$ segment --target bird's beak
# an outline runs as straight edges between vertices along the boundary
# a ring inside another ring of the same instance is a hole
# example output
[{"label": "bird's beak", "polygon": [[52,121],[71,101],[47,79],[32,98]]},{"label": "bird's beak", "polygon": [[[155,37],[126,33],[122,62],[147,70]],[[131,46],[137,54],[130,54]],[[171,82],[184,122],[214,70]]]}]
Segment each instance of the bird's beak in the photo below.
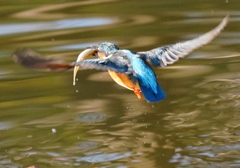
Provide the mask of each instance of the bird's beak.
[{"label": "bird's beak", "polygon": [[92,55],[93,56],[99,56],[96,54],[100,51],[98,51],[98,47],[96,46],[91,46],[86,48],[87,49],[91,49],[95,51]]},{"label": "bird's beak", "polygon": [[[93,54],[97,52],[94,48],[88,48],[86,49],[82,52],[80,53],[76,61],[77,62],[82,61],[93,55]],[[79,66],[75,66],[74,68],[73,77],[73,85],[75,85],[76,81],[76,76],[78,69],[79,71]]]}]

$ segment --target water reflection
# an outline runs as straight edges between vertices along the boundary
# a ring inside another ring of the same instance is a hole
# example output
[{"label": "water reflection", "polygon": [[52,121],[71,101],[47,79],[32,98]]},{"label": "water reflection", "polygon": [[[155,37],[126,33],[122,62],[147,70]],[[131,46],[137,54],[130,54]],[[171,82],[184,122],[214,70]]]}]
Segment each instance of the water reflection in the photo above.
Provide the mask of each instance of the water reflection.
[{"label": "water reflection", "polygon": [[63,50],[75,50],[73,49],[77,50],[84,49],[90,46],[98,46],[96,45],[102,41],[98,41],[100,42],[85,43],[71,44],[60,46],[49,48],[52,50],[58,50],[56,51]]},{"label": "water reflection", "polygon": [[87,149],[86,150],[97,148],[99,146],[99,142],[93,141],[83,141],[81,142],[76,146],[80,149],[83,150]]},{"label": "water reflection", "polygon": [[[209,165],[206,167],[223,167],[221,166],[230,167],[240,167],[239,156],[240,153],[239,150],[240,143],[235,143],[237,144],[225,145],[226,144],[220,145],[200,146],[188,146],[184,149],[185,153],[176,153],[172,158],[169,163],[178,163],[180,167],[184,167],[188,165],[190,166],[187,167],[191,167],[190,165],[195,164],[196,165]],[[224,160],[228,160],[229,158],[233,158],[237,160],[230,161],[226,161],[223,163],[218,163],[219,161]]]},{"label": "water reflection", "polygon": [[[214,64],[215,69],[211,76],[209,75],[192,87],[199,90],[198,92],[192,91],[189,94],[189,99],[185,100],[180,99],[173,103],[172,106],[176,106],[170,114],[169,112],[165,118],[168,123],[165,128],[174,133],[177,139],[176,144],[184,144],[185,147],[176,150],[176,152],[169,161],[178,165],[178,167],[194,167],[193,164],[203,167],[219,167],[223,166],[228,167],[239,167],[238,157],[239,153],[238,151],[239,145],[238,141],[239,137],[239,125],[240,93],[239,91],[240,87],[238,78],[239,74],[239,67],[235,66],[235,62],[230,60],[236,60],[236,57],[221,58],[228,62],[233,62],[224,67],[222,63]],[[218,73],[225,68],[229,69],[228,72],[222,73]],[[181,101],[188,101],[188,104],[182,104]],[[226,161],[229,157],[233,161]],[[224,161],[224,164],[218,163]]]},{"label": "water reflection", "polygon": [[100,122],[106,119],[106,114],[93,112],[88,112],[90,113],[78,114],[75,119],[78,121],[89,123]]},{"label": "water reflection", "polygon": [[62,9],[68,8],[84,6],[89,5],[97,5],[103,3],[108,3],[116,0],[89,0],[89,1],[71,2],[66,3],[54,4],[51,5],[49,4],[45,6],[32,9],[20,12],[18,12],[12,15],[12,17],[21,18],[25,18],[44,19],[54,19],[68,17],[72,17],[75,15],[68,15],[64,13],[53,13],[53,11],[64,10]]},{"label": "water reflection", "polygon": [[106,18],[75,18],[73,19],[64,19],[52,21],[44,22],[28,23],[8,24],[0,25],[0,35],[16,34],[29,32],[42,31],[69,29],[73,28],[88,27],[99,26],[113,23],[115,21],[114,19]]},{"label": "water reflection", "polygon": [[127,152],[125,153],[121,153],[123,154],[117,153],[101,154],[91,156],[87,156],[79,158],[76,159],[76,162],[87,161],[85,162],[96,163],[107,162],[116,160],[131,156],[131,152]]},{"label": "water reflection", "polygon": [[[199,75],[206,74],[212,71],[213,71],[213,67],[204,65],[194,65],[196,66],[192,65],[187,65],[189,66],[179,66],[167,67],[164,69],[169,69],[170,72],[170,70],[173,71],[165,75],[161,75],[161,77],[166,78],[176,78],[189,77]],[[175,69],[175,73],[174,71]]]},{"label": "water reflection", "polygon": [[[147,168],[162,167],[239,167],[239,143],[240,127],[239,112],[240,106],[239,63],[238,48],[231,44],[237,44],[239,40],[238,26],[239,13],[231,8],[239,4],[229,0],[227,9],[221,10],[227,6],[216,0],[211,3],[185,1],[180,2],[168,1],[147,1],[130,2],[107,0],[95,0],[60,3],[41,1],[41,5],[29,0],[22,5],[18,6],[11,5],[19,2],[10,0],[8,6],[2,6],[1,11],[10,15],[2,15],[3,22],[0,26],[2,41],[0,48],[2,48],[0,78],[0,105],[1,109],[0,124],[1,137],[0,144],[0,165],[4,167],[26,167],[32,165],[36,165],[40,167],[112,167],[116,168],[143,167]],[[123,89],[114,83],[106,72],[88,71],[81,71],[78,76],[79,80],[76,86],[72,87],[72,72],[48,73],[28,70],[14,65],[8,56],[18,47],[32,47],[43,52],[43,55],[53,55],[72,62],[81,49],[105,41],[111,41],[118,44],[122,48],[126,48],[136,51],[142,51],[183,40],[192,38],[214,27],[227,11],[233,11],[234,15],[225,31],[209,45],[196,51],[189,57],[167,68],[154,68],[162,86],[166,91],[168,95],[163,102],[152,104],[137,99],[130,91]],[[209,13],[215,7],[219,12]],[[202,59],[188,59],[197,57]],[[204,12],[198,11],[204,8]]]},{"label": "water reflection", "polygon": [[0,122],[0,130],[6,130],[11,128],[12,126],[13,125],[9,122]]}]

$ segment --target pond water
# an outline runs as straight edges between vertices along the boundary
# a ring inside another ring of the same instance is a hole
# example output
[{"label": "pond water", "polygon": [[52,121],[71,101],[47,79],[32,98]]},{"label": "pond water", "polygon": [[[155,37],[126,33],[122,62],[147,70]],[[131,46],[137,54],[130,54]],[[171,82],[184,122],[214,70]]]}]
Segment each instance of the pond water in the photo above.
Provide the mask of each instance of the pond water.
[{"label": "pond water", "polygon": [[[9,0],[0,2],[0,119],[0,167],[7,168],[15,168],[35,166],[41,168],[53,167],[64,168],[78,167],[85,168],[133,168],[137,167],[154,168],[168,168],[175,167],[193,168],[198,167],[205,168],[240,167],[240,53],[239,49],[240,37],[240,22],[239,2],[235,0],[201,0],[197,1],[185,0],[154,0],[150,1],[140,0],[127,1],[113,0],[88,0],[84,1],[70,0],[37,0],[33,1],[27,0]],[[167,94],[167,98],[159,103],[149,103],[144,100],[139,100],[132,92],[117,85],[109,76],[107,72],[92,70],[81,70],[77,75],[78,80],[76,85],[72,86],[72,71],[56,72],[44,72],[27,69],[13,63],[11,56],[15,50],[24,47],[28,47],[44,55],[70,62],[75,61],[79,53],[87,47],[105,41],[113,42],[121,48],[125,48],[134,51],[144,51],[196,37],[212,29],[224,18],[226,14],[230,14],[229,24],[221,34],[209,44],[193,52],[187,57],[170,66],[163,68],[154,68],[159,82]]]}]

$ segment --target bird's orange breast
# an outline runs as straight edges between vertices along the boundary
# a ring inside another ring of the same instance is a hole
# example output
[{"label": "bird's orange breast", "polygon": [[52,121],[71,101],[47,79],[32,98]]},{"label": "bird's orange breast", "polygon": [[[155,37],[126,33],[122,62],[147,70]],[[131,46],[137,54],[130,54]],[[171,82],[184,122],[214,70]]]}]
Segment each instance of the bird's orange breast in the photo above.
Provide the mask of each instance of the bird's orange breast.
[{"label": "bird's orange breast", "polygon": [[[136,94],[139,99],[143,98],[142,97],[142,95],[138,82],[134,83],[132,82],[127,74],[118,73],[110,70],[108,70],[109,73],[111,77],[115,82],[121,86],[122,86],[130,90],[133,90],[135,94]],[[104,54],[100,53],[98,53],[98,55],[100,58],[104,58],[105,56]]]},{"label": "bird's orange breast", "polygon": [[130,90],[133,90],[135,94],[136,94],[139,99],[143,98],[142,97],[142,95],[138,82],[134,83],[130,80],[128,75],[114,72],[115,71],[108,70],[109,73],[113,80],[120,85]]},{"label": "bird's orange breast", "polygon": [[135,85],[129,78],[128,75],[114,72],[115,71],[108,70],[109,73],[113,80],[120,85],[127,88],[127,89],[134,90],[135,87],[136,89],[140,87],[138,86],[137,82]]}]

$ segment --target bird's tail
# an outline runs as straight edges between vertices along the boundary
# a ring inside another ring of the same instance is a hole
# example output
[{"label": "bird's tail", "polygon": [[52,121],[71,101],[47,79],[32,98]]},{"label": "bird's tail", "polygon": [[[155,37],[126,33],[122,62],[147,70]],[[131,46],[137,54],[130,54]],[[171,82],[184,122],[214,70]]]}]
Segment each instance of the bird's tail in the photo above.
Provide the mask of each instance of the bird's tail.
[{"label": "bird's tail", "polygon": [[144,85],[143,86],[139,80],[139,85],[142,93],[147,101],[152,102],[157,102],[163,100],[166,96],[165,92],[163,90],[159,84],[157,83],[156,89],[155,93],[152,89],[153,88],[149,88]]}]

